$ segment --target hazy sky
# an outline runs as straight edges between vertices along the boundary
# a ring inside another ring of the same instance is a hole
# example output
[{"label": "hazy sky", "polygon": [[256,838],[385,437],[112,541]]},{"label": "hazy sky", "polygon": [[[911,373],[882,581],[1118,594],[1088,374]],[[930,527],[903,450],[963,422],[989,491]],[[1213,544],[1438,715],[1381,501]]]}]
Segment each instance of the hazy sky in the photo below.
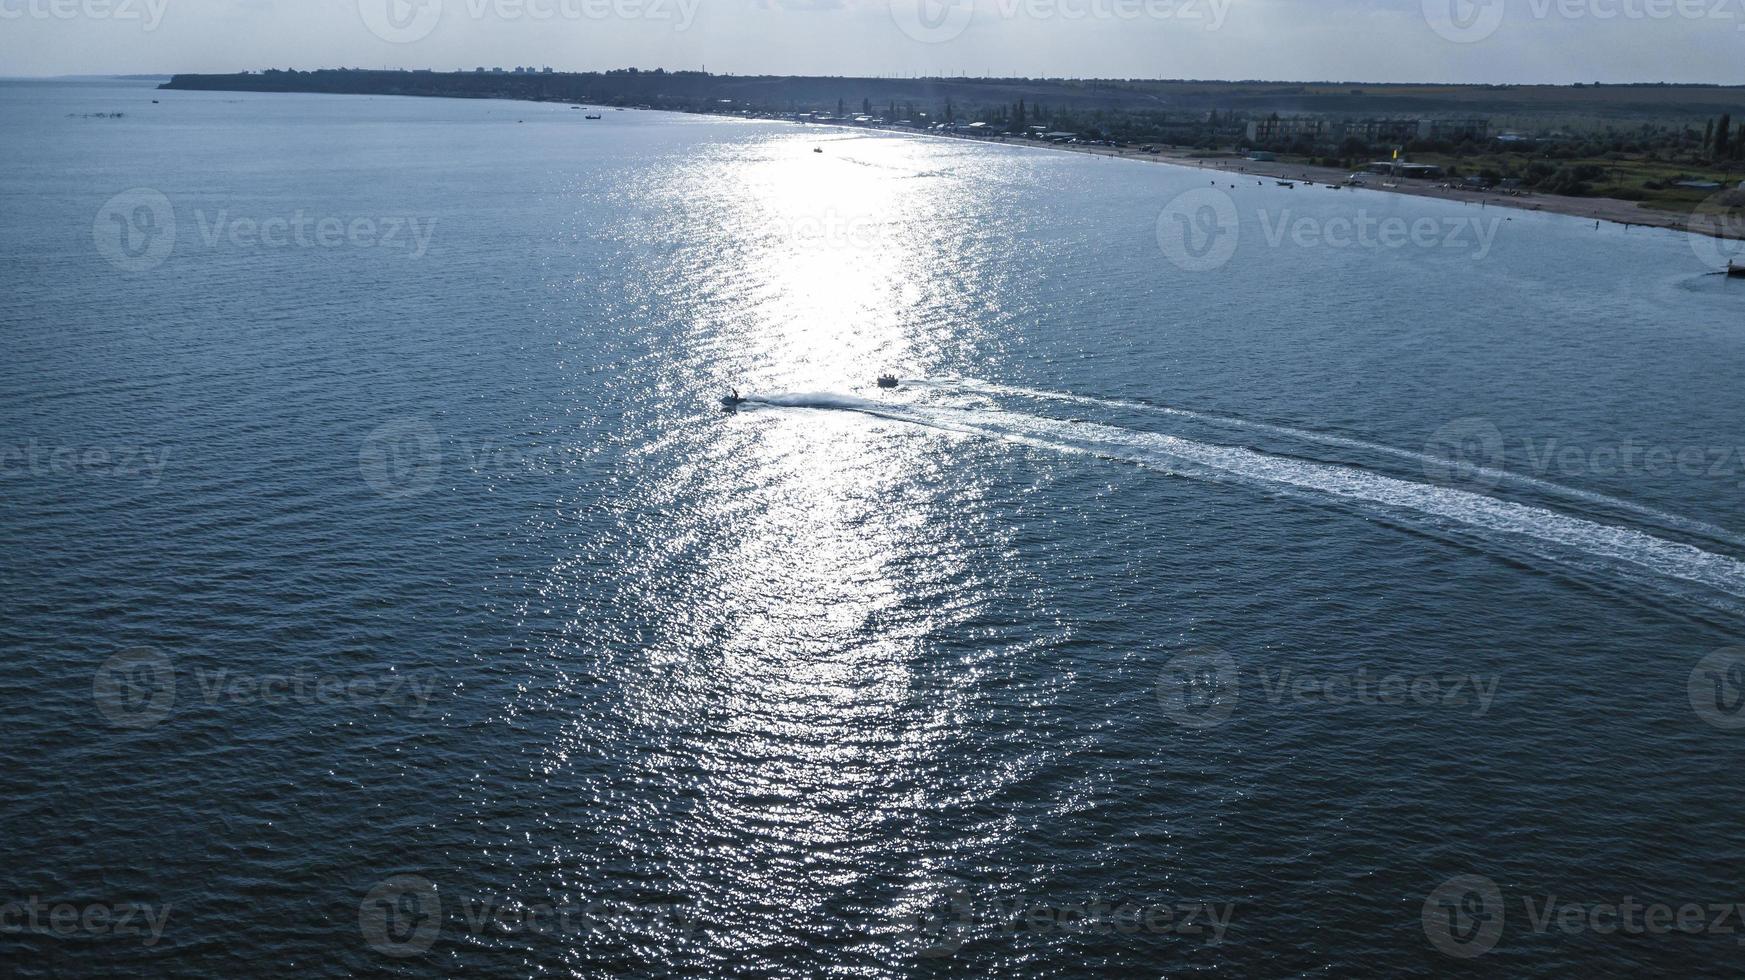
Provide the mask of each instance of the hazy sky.
[{"label": "hazy sky", "polygon": [[577,70],[628,66],[708,69],[715,72],[837,75],[964,74],[1499,82],[1646,81],[1745,82],[1745,0],[0,0],[0,75],[241,70],[264,67],[388,66],[437,68],[530,64]]}]

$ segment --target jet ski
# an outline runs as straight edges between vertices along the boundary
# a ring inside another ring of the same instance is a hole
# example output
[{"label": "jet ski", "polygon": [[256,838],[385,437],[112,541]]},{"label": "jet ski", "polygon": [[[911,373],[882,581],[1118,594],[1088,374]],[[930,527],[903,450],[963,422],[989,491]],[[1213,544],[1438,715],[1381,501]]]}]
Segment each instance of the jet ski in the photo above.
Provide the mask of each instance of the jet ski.
[{"label": "jet ski", "polygon": [[720,400],[721,405],[726,409],[733,409],[744,403],[746,399],[740,395],[737,389],[732,389],[728,395],[722,397]]}]

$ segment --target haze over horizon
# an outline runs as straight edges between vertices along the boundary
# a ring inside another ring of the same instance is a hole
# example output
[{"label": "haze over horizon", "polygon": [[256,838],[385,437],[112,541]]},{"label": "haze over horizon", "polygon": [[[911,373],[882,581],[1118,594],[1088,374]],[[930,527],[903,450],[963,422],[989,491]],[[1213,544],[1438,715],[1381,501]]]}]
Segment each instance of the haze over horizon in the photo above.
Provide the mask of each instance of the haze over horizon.
[{"label": "haze over horizon", "polygon": [[772,75],[936,75],[1541,84],[1653,82],[1740,84],[1745,0],[1316,0],[888,0],[248,0],[0,0],[0,75],[23,76],[241,71],[271,67],[366,67],[454,69],[531,64],[568,72],[636,67]]}]

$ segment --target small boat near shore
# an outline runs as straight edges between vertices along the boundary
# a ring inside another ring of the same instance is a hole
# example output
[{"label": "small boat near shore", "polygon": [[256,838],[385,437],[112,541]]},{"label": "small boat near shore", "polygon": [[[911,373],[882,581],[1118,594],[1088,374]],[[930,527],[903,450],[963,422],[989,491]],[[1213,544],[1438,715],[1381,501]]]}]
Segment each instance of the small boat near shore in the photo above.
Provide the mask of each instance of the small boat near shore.
[{"label": "small boat near shore", "polygon": [[1726,271],[1726,275],[1731,278],[1745,278],[1745,264],[1741,264],[1735,261],[1730,260]]}]

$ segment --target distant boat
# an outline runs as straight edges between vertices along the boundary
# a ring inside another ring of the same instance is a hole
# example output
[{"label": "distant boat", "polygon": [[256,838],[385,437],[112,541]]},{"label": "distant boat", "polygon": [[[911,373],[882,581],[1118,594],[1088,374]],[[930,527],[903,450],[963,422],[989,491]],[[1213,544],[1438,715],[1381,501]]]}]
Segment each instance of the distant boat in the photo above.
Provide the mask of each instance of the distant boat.
[{"label": "distant boat", "polygon": [[812,152],[821,154],[825,151],[820,147],[815,147]]},{"label": "distant boat", "polygon": [[1727,276],[1735,278],[1745,278],[1745,266],[1732,261],[1728,261]]},{"label": "distant boat", "polygon": [[894,388],[898,387],[899,381],[895,374],[886,373],[879,376],[876,382],[880,388]]},{"label": "distant boat", "polygon": [[602,116],[598,114],[587,114],[583,117],[588,120],[598,120],[602,118]]},{"label": "distant boat", "polygon": [[1296,186],[1294,182],[1288,181],[1280,180],[1276,182],[1278,186],[1289,188],[1293,188]]}]

